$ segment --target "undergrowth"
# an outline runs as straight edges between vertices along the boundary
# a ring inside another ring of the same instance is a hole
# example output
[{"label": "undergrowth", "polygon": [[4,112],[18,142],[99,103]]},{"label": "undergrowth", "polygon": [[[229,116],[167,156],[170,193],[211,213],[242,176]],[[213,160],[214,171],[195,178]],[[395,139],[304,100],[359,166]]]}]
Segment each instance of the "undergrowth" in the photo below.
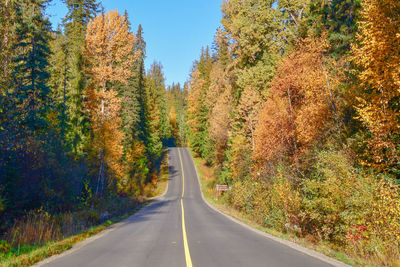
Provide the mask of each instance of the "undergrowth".
[{"label": "undergrowth", "polygon": [[206,165],[205,161],[200,158],[194,158],[202,180],[204,196],[226,212],[264,231],[279,237],[291,240],[349,264],[361,266],[399,266],[400,203],[399,188],[390,181],[353,167],[345,154],[335,151],[323,151],[318,154],[317,162],[310,172],[310,176],[298,182],[284,166],[280,166],[274,176],[262,179],[247,178],[242,180],[232,181],[231,190],[216,199],[215,185],[219,182],[213,168]]}]

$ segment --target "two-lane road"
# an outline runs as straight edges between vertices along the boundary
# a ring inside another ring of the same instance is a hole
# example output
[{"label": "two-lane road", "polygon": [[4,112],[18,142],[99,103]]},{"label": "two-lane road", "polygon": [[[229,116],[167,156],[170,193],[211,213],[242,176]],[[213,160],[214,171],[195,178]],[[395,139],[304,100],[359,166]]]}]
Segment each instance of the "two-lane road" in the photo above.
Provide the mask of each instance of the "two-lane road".
[{"label": "two-lane road", "polygon": [[168,152],[169,162],[169,184],[166,194],[127,219],[124,223],[93,241],[80,248],[51,260],[46,266],[91,266],[95,267],[106,266],[164,266],[211,266],[302,266],[306,267],[319,266],[332,266],[326,262],[304,253],[274,240],[270,239],[235,222],[211,208],[203,201],[194,165],[190,154],[186,148],[170,148]]}]

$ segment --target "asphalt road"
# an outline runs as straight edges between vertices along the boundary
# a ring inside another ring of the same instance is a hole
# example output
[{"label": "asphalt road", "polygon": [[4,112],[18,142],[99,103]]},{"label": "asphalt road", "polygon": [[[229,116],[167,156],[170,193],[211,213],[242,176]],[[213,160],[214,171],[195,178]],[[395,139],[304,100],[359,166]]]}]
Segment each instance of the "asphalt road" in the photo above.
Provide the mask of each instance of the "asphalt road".
[{"label": "asphalt road", "polygon": [[202,266],[274,266],[302,266],[306,267],[319,266],[331,266],[327,262],[266,237],[235,222],[211,208],[203,201],[193,162],[187,148],[169,148],[169,184],[166,194],[141,210],[136,214],[126,219],[125,222],[91,242],[79,248],[66,253],[50,261],[44,266],[93,266],[97,267],[106,266],[149,266],[153,267],[160,266]]}]

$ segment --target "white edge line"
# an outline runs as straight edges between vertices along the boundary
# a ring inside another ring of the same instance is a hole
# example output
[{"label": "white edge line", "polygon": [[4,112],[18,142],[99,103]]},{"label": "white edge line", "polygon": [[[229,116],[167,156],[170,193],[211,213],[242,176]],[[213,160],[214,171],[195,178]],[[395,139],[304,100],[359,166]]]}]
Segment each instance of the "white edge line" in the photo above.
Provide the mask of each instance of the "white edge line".
[{"label": "white edge line", "polygon": [[210,208],[229,219],[234,222],[262,236],[273,240],[296,250],[325,262],[334,266],[341,267],[349,267],[351,266],[335,259],[329,257],[319,252],[309,249],[298,244],[284,239],[282,239],[267,233],[254,228],[224,213],[208,202],[205,198],[203,194],[202,187],[196,165],[192,156],[189,150],[185,148],[189,154],[195,169],[196,174],[198,182],[200,187],[201,195],[203,200]]}]

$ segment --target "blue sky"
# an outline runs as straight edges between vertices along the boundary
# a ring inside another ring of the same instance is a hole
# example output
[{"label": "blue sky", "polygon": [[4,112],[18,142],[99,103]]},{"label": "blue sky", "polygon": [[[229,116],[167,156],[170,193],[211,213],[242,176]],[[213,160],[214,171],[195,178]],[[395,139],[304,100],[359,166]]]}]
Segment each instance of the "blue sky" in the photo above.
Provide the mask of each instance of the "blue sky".
[{"label": "blue sky", "polygon": [[[167,84],[180,82],[182,84],[187,80],[194,60],[198,59],[202,46],[212,45],[213,39],[216,29],[220,26],[221,14],[221,6],[222,0],[108,0],[103,0],[102,3],[106,11],[117,9],[122,13],[127,9],[134,33],[136,31],[138,24],[142,24],[144,32],[144,37],[147,44],[147,49],[146,68],[155,60],[162,63]],[[61,0],[53,0],[47,10],[47,12],[53,25],[53,29],[56,29],[58,24],[65,15],[67,11],[65,6]]]}]

